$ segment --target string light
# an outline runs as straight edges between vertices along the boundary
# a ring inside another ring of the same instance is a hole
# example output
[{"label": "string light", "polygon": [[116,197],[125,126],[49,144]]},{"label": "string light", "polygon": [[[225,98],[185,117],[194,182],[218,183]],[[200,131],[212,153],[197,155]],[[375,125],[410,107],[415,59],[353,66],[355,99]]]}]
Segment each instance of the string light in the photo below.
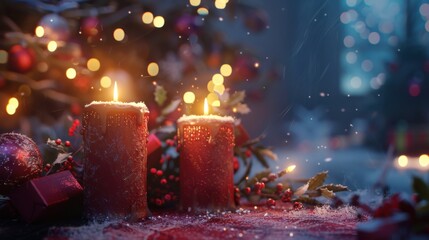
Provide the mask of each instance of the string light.
[{"label": "string light", "polygon": [[402,155],[398,157],[398,165],[401,167],[406,167],[408,164],[408,160],[407,156],[403,155]]},{"label": "string light", "polygon": [[201,4],[201,0],[189,0],[190,5],[195,7],[200,5]]},{"label": "string light", "polygon": [[123,41],[125,37],[125,33],[123,29],[122,28],[118,28],[114,30],[113,35],[114,39],[117,41]]},{"label": "string light", "polygon": [[101,87],[105,88],[109,88],[111,86],[111,82],[112,82],[111,78],[107,76],[104,76],[100,79],[100,83]]},{"label": "string light", "polygon": [[216,85],[222,85],[224,82],[224,77],[220,74],[216,73],[218,74],[214,74],[212,78],[213,84]]},{"label": "string light", "polygon": [[185,103],[190,104],[194,103],[195,99],[195,94],[193,92],[189,91],[187,92],[185,92],[183,96],[183,99]]},{"label": "string light", "polygon": [[47,46],[48,51],[53,52],[57,49],[58,45],[57,45],[56,41],[50,41]]},{"label": "string light", "polygon": [[75,69],[73,68],[68,68],[66,71],[66,77],[69,79],[74,79],[76,77],[77,73]]},{"label": "string light", "polygon": [[225,77],[227,77],[231,75],[232,73],[232,67],[228,64],[223,64],[220,69],[220,73]]},{"label": "string light", "polygon": [[40,38],[41,37],[43,37],[45,33],[44,28],[41,26],[37,26],[35,30],[35,35]]},{"label": "string light", "polygon": [[159,71],[159,67],[157,63],[153,62],[149,63],[149,64],[147,68],[147,71],[150,76],[154,76],[158,75]]},{"label": "string light", "polygon": [[153,22],[154,18],[153,14],[150,12],[146,12],[142,14],[142,22],[146,24],[151,24]]},{"label": "string light", "polygon": [[16,112],[17,107],[18,109],[19,103],[19,102],[17,98],[13,97],[11,98],[10,98],[6,107],[6,111],[8,115],[14,115]]},{"label": "string light", "polygon": [[87,61],[87,67],[90,71],[94,71],[94,72],[99,70],[100,68],[100,62],[99,60],[95,58],[92,58]]},{"label": "string light", "polygon": [[164,26],[165,22],[164,18],[161,16],[157,16],[153,19],[153,23],[156,28],[162,28]]}]

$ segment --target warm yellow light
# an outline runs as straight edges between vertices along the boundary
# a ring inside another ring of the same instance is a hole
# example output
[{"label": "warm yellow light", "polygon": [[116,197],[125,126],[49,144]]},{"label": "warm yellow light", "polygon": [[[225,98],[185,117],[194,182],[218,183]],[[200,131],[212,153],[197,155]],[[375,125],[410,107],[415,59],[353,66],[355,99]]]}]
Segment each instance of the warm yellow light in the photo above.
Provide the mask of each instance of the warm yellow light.
[{"label": "warm yellow light", "polygon": [[124,40],[125,36],[125,33],[123,29],[122,28],[118,28],[114,30],[113,35],[113,36],[116,41],[120,41]]},{"label": "warm yellow light", "polygon": [[406,167],[408,164],[408,160],[407,156],[403,155],[402,155],[398,157],[398,165],[401,167]]},{"label": "warm yellow light", "polygon": [[221,95],[223,95],[225,90],[225,86],[223,85],[215,85],[214,87],[214,91],[220,94]]},{"label": "warm yellow light", "polygon": [[191,6],[195,6],[195,7],[200,5],[201,4],[201,0],[189,0],[189,2]]},{"label": "warm yellow light", "polygon": [[35,35],[38,37],[43,37],[45,33],[44,30],[45,29],[41,26],[37,26],[35,30]]},{"label": "warm yellow light", "polygon": [[157,16],[153,19],[153,23],[156,28],[162,28],[164,26],[165,22],[164,18],[161,16]]},{"label": "warm yellow light", "polygon": [[16,108],[9,104],[6,106],[6,111],[8,115],[14,115],[16,112]]},{"label": "warm yellow light", "polygon": [[116,101],[118,101],[118,90],[117,83],[115,80],[114,87],[113,100]]},{"label": "warm yellow light", "polygon": [[209,113],[209,108],[207,98],[205,98],[204,103],[204,115],[208,115]]},{"label": "warm yellow light", "polygon": [[197,13],[200,15],[204,16],[209,14],[209,10],[208,9],[204,7],[201,7],[197,9]]},{"label": "warm yellow light", "polygon": [[8,63],[7,62],[8,56],[8,52],[4,50],[0,50],[0,64]]},{"label": "warm yellow light", "polygon": [[207,96],[208,103],[211,105],[214,101],[219,100],[219,98],[218,94],[214,93],[209,93]]},{"label": "warm yellow light", "polygon": [[50,41],[47,46],[47,48],[49,52],[53,52],[57,49],[58,45],[57,45],[56,41]]},{"label": "warm yellow light", "polygon": [[190,104],[194,103],[195,99],[195,94],[193,92],[189,91],[187,92],[183,95],[183,99],[185,103]]},{"label": "warm yellow light", "polygon": [[152,22],[154,18],[153,14],[150,12],[145,12],[144,14],[143,12],[142,18],[142,22],[146,24],[148,24],[152,23]]},{"label": "warm yellow light", "polygon": [[8,104],[9,105],[14,108],[17,108],[19,106],[19,102],[17,98],[13,97],[9,99]]},{"label": "warm yellow light", "polygon": [[149,64],[147,68],[147,71],[150,76],[154,76],[158,75],[159,71],[159,67],[157,63],[153,62],[149,63]]},{"label": "warm yellow light", "polygon": [[232,67],[228,64],[223,64],[220,69],[220,73],[225,77],[227,77],[231,75],[232,73]]},{"label": "warm yellow light", "polygon": [[111,85],[111,78],[107,76],[103,76],[100,80],[100,83],[101,87],[105,88],[109,88]]},{"label": "warm yellow light", "polygon": [[216,101],[213,101],[211,105],[214,107],[220,107],[220,101],[218,100],[214,100]]},{"label": "warm yellow light", "polygon": [[429,156],[425,154],[424,154],[420,156],[419,159],[419,164],[423,167],[425,167],[429,165]]},{"label": "warm yellow light", "polygon": [[224,77],[220,74],[216,73],[218,74],[214,74],[212,80],[214,85],[222,85],[224,82]]},{"label": "warm yellow light", "polygon": [[290,172],[294,171],[294,170],[296,167],[296,165],[291,165],[289,166],[285,169],[286,173],[290,173]]},{"label": "warm yellow light", "polygon": [[100,68],[100,62],[99,60],[95,58],[92,58],[87,61],[87,68],[91,71],[98,71]]},{"label": "warm yellow light", "polygon": [[77,73],[75,69],[73,68],[68,68],[66,71],[66,77],[69,79],[74,79],[77,75]]},{"label": "warm yellow light", "polygon": [[214,88],[215,84],[214,86],[213,81],[209,81],[207,85],[207,90],[210,92],[214,92]]},{"label": "warm yellow light", "polygon": [[223,0],[216,0],[215,3],[215,7],[218,9],[224,9],[226,6],[227,1]]}]

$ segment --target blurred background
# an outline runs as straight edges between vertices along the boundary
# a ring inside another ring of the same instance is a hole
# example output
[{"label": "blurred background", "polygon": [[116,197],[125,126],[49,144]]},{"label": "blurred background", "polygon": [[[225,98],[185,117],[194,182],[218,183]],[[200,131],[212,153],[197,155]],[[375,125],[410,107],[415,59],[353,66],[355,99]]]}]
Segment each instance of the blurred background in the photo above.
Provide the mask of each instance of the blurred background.
[{"label": "blurred background", "polygon": [[[80,116],[84,105],[94,100],[112,101],[113,81],[118,82],[120,101],[144,101],[151,110],[150,130],[173,123],[184,113],[198,113],[206,96],[214,111],[225,114],[234,114],[249,134],[254,137],[265,135],[263,143],[273,148],[279,159],[271,164],[272,168],[283,168],[290,164],[297,164],[296,177],[308,177],[321,170],[329,170],[331,180],[359,189],[386,185],[394,191],[410,191],[410,175],[426,176],[429,166],[429,133],[427,125],[429,114],[429,2],[422,0],[347,0],[341,1],[317,0],[285,1],[228,0],[160,0],[156,1],[72,0],[6,0],[0,2],[0,132],[21,132],[31,137],[42,146],[48,138],[69,138],[76,146],[80,141],[80,134],[71,127]],[[223,103],[233,101],[234,92],[245,91],[244,102],[232,106]],[[163,112],[168,107],[173,107],[174,111]]]}]

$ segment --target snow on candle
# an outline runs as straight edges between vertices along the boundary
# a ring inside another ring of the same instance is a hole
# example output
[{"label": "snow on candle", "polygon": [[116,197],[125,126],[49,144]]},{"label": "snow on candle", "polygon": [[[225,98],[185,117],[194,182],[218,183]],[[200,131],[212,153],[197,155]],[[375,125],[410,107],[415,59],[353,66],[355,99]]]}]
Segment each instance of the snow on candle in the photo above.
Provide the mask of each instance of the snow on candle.
[{"label": "snow on candle", "polygon": [[204,115],[198,115],[182,116],[178,121],[178,136],[180,148],[180,206],[182,210],[198,212],[233,209],[235,207],[234,200],[233,166],[234,129],[233,125],[234,119],[229,116],[224,116],[208,115],[208,104],[205,100]]},{"label": "snow on candle", "polygon": [[94,101],[85,106],[83,117],[84,163],[84,204],[86,217],[90,220],[103,220],[115,218],[130,220],[136,220],[148,216],[147,201],[147,148],[146,148],[148,133],[147,125],[149,112],[145,104],[141,102],[118,102],[117,86],[115,82],[114,101],[110,102],[102,102]]}]

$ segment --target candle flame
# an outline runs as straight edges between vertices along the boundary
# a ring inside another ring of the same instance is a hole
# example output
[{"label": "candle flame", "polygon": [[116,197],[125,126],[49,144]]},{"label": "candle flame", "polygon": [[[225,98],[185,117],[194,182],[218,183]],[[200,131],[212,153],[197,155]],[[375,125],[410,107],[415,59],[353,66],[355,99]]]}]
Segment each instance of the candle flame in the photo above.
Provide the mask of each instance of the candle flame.
[{"label": "candle flame", "polygon": [[204,115],[208,115],[209,113],[209,108],[207,98],[205,98],[204,103]]},{"label": "candle flame", "polygon": [[286,173],[290,173],[290,172],[294,171],[294,170],[296,167],[296,165],[291,165],[289,166],[285,169]]},{"label": "candle flame", "polygon": [[117,83],[115,80],[114,87],[113,100],[116,101],[118,101],[118,90]]}]

